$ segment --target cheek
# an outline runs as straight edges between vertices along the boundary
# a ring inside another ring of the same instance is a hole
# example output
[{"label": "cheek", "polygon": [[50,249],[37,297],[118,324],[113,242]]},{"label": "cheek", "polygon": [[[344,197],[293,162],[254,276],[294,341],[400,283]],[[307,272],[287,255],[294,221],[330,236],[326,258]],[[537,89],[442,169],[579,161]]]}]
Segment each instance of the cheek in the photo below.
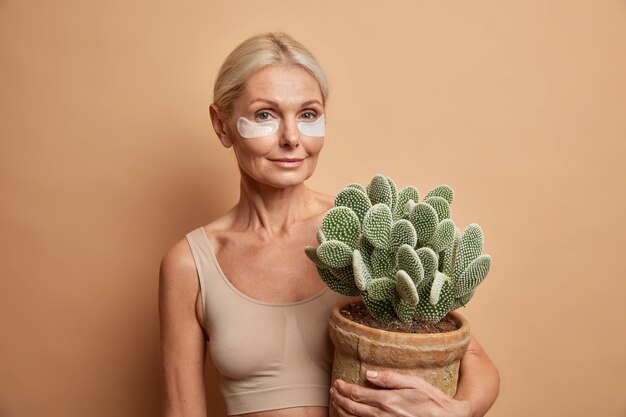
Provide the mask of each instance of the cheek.
[{"label": "cheek", "polygon": [[321,152],[322,149],[324,144],[324,138],[308,138],[303,141],[305,148],[310,155],[315,155]]},{"label": "cheek", "polygon": [[269,138],[259,138],[241,139],[234,143],[235,153],[241,158],[247,159],[252,158],[268,155],[272,148],[274,141],[271,137]]}]

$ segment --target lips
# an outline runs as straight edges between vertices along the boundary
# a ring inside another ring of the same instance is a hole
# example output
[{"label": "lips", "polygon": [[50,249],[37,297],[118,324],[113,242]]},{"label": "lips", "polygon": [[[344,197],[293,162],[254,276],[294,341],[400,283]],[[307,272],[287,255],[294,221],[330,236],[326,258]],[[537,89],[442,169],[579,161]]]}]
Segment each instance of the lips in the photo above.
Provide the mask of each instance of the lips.
[{"label": "lips", "polygon": [[281,158],[277,159],[270,159],[272,164],[282,169],[293,170],[299,169],[300,167],[304,165],[304,159],[300,158]]},{"label": "lips", "polygon": [[303,158],[281,158],[279,159],[270,159],[271,161],[280,162],[298,162],[303,160]]}]

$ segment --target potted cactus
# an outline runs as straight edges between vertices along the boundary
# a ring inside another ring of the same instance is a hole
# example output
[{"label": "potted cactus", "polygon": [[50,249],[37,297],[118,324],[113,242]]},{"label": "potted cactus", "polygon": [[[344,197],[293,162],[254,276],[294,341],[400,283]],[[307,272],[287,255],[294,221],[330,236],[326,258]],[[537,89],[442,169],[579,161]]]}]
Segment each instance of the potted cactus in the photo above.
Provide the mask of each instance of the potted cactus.
[{"label": "potted cactus", "polygon": [[[335,306],[331,315],[329,330],[335,349],[332,380],[340,378],[348,382],[367,385],[366,370],[391,369],[400,372],[421,376],[451,396],[455,395],[460,359],[467,348],[470,338],[468,321],[453,310],[465,305],[472,297],[477,286],[486,276],[490,268],[491,256],[483,254],[483,234],[478,224],[471,224],[461,233],[450,217],[450,206],[454,198],[454,191],[448,185],[441,185],[429,191],[421,201],[418,190],[410,185],[398,192],[393,179],[377,174],[366,187],[351,183],[337,194],[334,206],[325,215],[317,233],[318,247],[305,247],[306,253],[329,288],[344,295],[360,297],[360,302],[346,301]],[[444,319],[454,323],[451,331],[427,334],[409,333],[397,329],[417,322],[438,323]],[[348,307],[360,307],[364,307],[378,324],[375,328],[358,323],[345,316]],[[393,325],[395,331],[385,330]]]}]

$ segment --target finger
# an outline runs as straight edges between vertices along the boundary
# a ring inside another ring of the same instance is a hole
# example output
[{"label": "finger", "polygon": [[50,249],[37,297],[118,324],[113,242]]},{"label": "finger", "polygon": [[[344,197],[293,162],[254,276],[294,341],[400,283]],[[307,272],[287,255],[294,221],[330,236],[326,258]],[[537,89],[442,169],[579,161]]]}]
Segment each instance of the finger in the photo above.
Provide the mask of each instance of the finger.
[{"label": "finger", "polygon": [[415,388],[419,389],[427,385],[429,385],[425,380],[418,376],[406,375],[391,371],[385,370],[381,371],[367,371],[366,376],[369,381],[378,386],[386,388],[400,389],[401,388]]},{"label": "finger", "polygon": [[342,407],[337,401],[338,400],[333,400],[333,408],[334,406],[336,411],[337,409],[337,415],[338,413],[339,417],[357,417],[353,414],[351,414]]},{"label": "finger", "polygon": [[337,395],[341,395],[355,402],[369,405],[380,409],[384,399],[380,390],[372,388],[368,388],[355,384],[351,384],[339,379],[333,384],[333,386]]},{"label": "finger", "polygon": [[382,410],[375,406],[369,404],[356,401],[344,395],[337,389],[333,389],[331,392],[333,400],[332,404],[337,410],[342,417],[349,417],[353,416],[362,417],[380,417],[382,414]]},{"label": "finger", "polygon": [[340,417],[357,417],[352,414],[348,413],[346,410],[341,407],[337,401],[333,400],[332,405],[335,409]]}]

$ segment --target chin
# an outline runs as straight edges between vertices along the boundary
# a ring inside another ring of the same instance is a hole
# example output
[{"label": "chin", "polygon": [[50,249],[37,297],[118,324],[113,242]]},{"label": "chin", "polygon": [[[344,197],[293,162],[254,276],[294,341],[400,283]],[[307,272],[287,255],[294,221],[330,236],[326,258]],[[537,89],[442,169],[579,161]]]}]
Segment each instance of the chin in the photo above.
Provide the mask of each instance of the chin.
[{"label": "chin", "polygon": [[295,186],[300,185],[314,174],[311,172],[306,172],[290,172],[276,173],[268,176],[264,182],[268,185],[274,186],[278,188],[282,188]]}]

